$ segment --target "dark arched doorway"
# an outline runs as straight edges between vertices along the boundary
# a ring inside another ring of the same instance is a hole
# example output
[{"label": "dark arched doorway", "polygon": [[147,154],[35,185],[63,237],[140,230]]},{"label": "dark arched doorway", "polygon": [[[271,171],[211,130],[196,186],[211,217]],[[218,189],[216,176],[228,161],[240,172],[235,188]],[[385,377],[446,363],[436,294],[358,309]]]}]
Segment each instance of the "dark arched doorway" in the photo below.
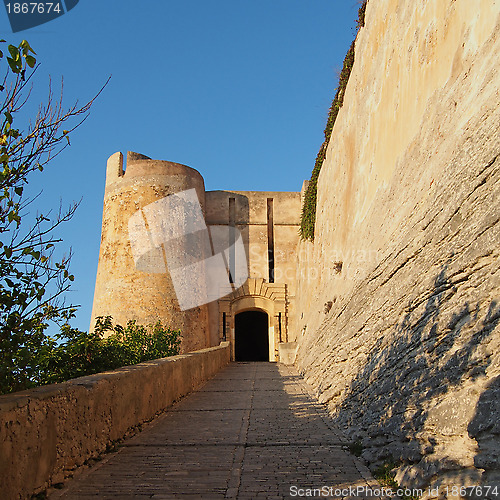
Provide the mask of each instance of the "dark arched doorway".
[{"label": "dark arched doorway", "polygon": [[268,314],[261,311],[246,311],[236,314],[235,319],[235,361],[269,361]]}]

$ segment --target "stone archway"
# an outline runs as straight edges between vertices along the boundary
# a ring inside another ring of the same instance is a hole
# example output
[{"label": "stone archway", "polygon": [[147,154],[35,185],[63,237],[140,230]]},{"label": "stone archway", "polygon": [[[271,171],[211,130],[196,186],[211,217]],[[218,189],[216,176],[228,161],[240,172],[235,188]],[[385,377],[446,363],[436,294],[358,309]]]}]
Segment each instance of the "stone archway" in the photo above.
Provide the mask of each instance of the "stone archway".
[{"label": "stone archway", "polygon": [[269,318],[266,312],[259,310],[249,310],[237,313],[235,316],[235,361],[269,361]]},{"label": "stone archway", "polygon": [[229,340],[231,345],[231,359],[236,361],[236,351],[235,318],[240,313],[248,311],[260,311],[266,313],[268,317],[268,341],[269,355],[268,360],[273,362],[279,360],[279,345],[288,341],[287,328],[288,321],[287,316],[287,289],[285,284],[269,283],[262,279],[249,278],[243,286],[218,301],[219,311],[219,333],[221,340]]}]

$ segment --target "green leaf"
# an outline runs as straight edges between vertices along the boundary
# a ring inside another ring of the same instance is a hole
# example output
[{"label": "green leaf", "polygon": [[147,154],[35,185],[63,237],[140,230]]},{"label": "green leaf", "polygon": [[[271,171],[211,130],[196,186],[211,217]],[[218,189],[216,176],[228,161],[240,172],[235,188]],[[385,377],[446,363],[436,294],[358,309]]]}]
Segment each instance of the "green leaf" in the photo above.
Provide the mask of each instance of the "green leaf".
[{"label": "green leaf", "polygon": [[4,252],[5,255],[7,259],[10,259],[12,255],[12,249],[9,247],[5,247]]},{"label": "green leaf", "polygon": [[36,53],[32,48],[28,42],[29,41],[23,40],[20,45],[20,46],[22,49],[27,51],[26,53],[30,52],[34,54],[36,54]]},{"label": "green leaf", "polygon": [[29,67],[32,68],[34,67],[36,63],[36,59],[33,57],[29,55],[28,55],[24,58],[26,58],[26,62]]},{"label": "green leaf", "polygon": [[9,45],[8,48],[9,52],[11,55],[13,60],[18,60],[20,56],[19,55],[19,51],[17,47],[13,45]]},{"label": "green leaf", "polygon": [[9,65],[11,69],[14,73],[19,73],[20,71],[20,70],[17,65],[16,62],[12,59],[8,57],[7,60]]},{"label": "green leaf", "polygon": [[14,188],[15,193],[19,196],[21,196],[23,192],[23,187],[21,186]]}]

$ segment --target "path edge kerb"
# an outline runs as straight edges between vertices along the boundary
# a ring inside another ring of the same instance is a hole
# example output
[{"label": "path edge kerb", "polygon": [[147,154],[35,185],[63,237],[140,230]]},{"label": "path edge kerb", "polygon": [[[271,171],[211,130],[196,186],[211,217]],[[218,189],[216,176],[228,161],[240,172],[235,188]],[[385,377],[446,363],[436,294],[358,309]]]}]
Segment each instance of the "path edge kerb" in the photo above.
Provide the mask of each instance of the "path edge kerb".
[{"label": "path edge kerb", "polygon": [[149,420],[180,398],[194,391],[230,362],[229,342],[223,342],[218,346],[180,355],[147,362],[110,371],[16,393],[0,396],[0,480],[4,500],[24,499],[64,480],[65,473],[83,464],[90,458],[96,457],[107,449],[112,442],[124,437],[131,428]]}]

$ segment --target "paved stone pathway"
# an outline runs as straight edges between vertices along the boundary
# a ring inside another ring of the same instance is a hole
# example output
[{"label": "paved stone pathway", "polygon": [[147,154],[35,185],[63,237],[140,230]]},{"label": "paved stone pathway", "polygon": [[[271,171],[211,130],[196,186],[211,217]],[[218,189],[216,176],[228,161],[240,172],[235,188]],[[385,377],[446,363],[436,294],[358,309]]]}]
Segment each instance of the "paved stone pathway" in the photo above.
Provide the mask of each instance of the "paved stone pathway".
[{"label": "paved stone pathway", "polygon": [[[181,400],[139,434],[124,442],[119,450],[66,484],[65,488],[50,495],[50,499],[173,499],[221,499],[225,498],[258,499],[306,498],[313,496],[324,498],[379,498],[373,495],[379,487],[371,477],[366,467],[345,449],[346,441],[332,424],[325,409],[310,396],[302,379],[293,368],[273,363],[232,363],[198,391]],[[323,488],[320,494],[308,490]]]}]

